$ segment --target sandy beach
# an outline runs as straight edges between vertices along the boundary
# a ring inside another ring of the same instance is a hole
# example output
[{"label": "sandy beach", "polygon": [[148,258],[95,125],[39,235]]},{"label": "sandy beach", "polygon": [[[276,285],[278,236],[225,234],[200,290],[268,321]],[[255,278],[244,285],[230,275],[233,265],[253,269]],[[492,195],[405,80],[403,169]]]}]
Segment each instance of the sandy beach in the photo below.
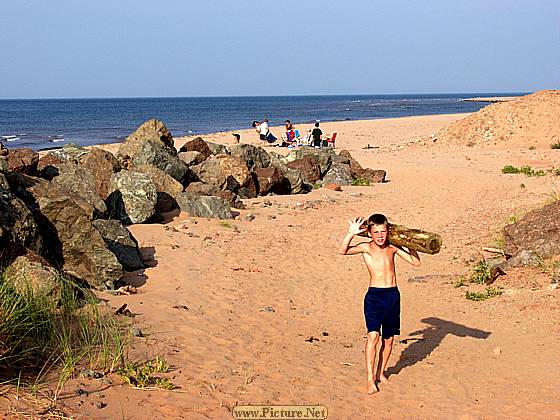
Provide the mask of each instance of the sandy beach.
[{"label": "sandy beach", "polygon": [[[320,124],[324,132],[337,132],[337,149],[347,149],[365,167],[386,170],[388,182],[367,187],[343,187],[341,193],[322,188],[305,195],[261,197],[244,201],[247,206],[234,221],[195,219],[179,211],[167,214],[165,223],[130,226],[145,256],[153,255],[156,266],[125,275],[128,283],[138,288],[138,294],[123,296],[100,295],[114,309],[125,303],[136,316],[132,321],[146,336],[133,338],[129,356],[135,361],[164,356],[173,368],[169,375],[177,390],[137,390],[121,384],[117,375],[99,380],[78,378],[67,382],[59,407],[75,418],[232,418],[230,410],[238,404],[320,404],[328,407],[330,419],[359,418],[449,418],[472,419],[527,418],[560,418],[558,341],[560,337],[558,289],[551,289],[549,275],[522,268],[497,280],[504,294],[481,303],[465,300],[465,290],[451,285],[459,277],[472,271],[473,262],[481,258],[481,246],[491,246],[508,220],[546,203],[560,191],[560,177],[551,174],[541,177],[501,174],[500,169],[507,164],[547,169],[560,167],[560,154],[546,142],[526,144],[520,141],[470,146],[427,143],[422,140],[467,115],[441,115]],[[419,269],[398,262],[397,273],[403,300],[401,335],[389,362],[390,385],[380,385],[380,392],[372,396],[365,393],[363,296],[368,286],[366,272],[360,257],[341,256],[336,253],[350,217],[368,215],[377,211],[386,214],[391,222],[441,233],[445,245],[438,255],[423,255]],[[232,133],[218,133],[202,137],[211,142],[233,144]],[[239,131],[242,142],[258,144],[257,134],[252,130]],[[75,388],[88,389],[88,395],[75,396]],[[177,147],[191,138],[175,139]],[[95,405],[101,400],[107,404],[102,410]],[[311,126],[298,125],[301,133]],[[280,137],[279,127],[271,130]]]}]

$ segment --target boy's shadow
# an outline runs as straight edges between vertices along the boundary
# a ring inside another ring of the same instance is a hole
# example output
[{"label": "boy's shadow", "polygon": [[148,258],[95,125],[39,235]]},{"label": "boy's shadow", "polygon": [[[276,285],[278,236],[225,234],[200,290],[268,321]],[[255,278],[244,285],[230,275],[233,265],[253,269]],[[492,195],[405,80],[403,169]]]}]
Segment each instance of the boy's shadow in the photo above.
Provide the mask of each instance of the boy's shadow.
[{"label": "boy's shadow", "polygon": [[438,347],[445,337],[449,334],[455,335],[459,337],[471,337],[479,339],[485,339],[492,333],[487,331],[471,328],[463,325],[433,317],[429,317],[421,320],[423,322],[430,325],[421,330],[410,333],[410,335],[422,335],[422,338],[407,338],[400,341],[405,344],[409,341],[415,341],[406,347],[400,356],[399,360],[395,366],[387,369],[387,375],[397,374],[406,367],[412,366],[428,357],[434,349]]}]

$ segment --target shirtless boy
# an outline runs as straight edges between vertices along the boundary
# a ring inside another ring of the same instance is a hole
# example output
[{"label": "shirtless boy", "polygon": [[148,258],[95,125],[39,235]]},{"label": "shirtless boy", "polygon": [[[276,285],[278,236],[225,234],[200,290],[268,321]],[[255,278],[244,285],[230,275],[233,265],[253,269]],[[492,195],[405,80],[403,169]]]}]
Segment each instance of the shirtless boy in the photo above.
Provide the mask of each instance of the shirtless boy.
[{"label": "shirtless boy", "polygon": [[[367,219],[367,226],[363,226],[365,220],[359,217],[349,221],[349,229],[340,246],[339,253],[343,255],[352,255],[361,254],[369,273],[369,288],[364,299],[364,313],[368,334],[365,348],[367,377],[367,393],[372,394],[378,391],[376,382],[389,383],[385,375],[386,366],[392,351],[394,336],[400,334],[400,295],[397,285],[395,270],[395,255],[415,266],[420,266],[420,260],[417,252],[411,249],[407,251],[388,242],[388,220],[383,214],[374,214]],[[352,239],[361,232],[368,232],[373,241],[350,246]],[[381,335],[382,339],[376,373],[374,377],[374,369],[378,343]]]}]

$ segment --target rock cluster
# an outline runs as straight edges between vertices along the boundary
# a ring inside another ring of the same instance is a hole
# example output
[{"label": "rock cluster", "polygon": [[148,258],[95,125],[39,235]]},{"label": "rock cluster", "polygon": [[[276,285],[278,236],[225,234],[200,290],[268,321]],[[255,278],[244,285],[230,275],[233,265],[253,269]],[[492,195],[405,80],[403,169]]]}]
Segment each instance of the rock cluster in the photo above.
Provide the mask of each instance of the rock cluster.
[{"label": "rock cluster", "polygon": [[187,143],[177,153],[172,135],[162,122],[154,119],[144,123],[122,143],[116,155],[96,147],[86,149],[72,143],[41,157],[31,149],[0,150],[0,261],[5,267],[18,261],[12,272],[33,273],[38,279],[54,267],[65,275],[96,288],[112,288],[126,270],[139,270],[144,266],[137,242],[124,225],[159,221],[162,213],[179,208],[194,217],[232,218],[231,208],[244,208],[242,199],[273,194],[299,194],[312,190],[318,183],[348,185],[360,177],[372,182],[384,182],[385,171],[362,168],[346,150],[336,155],[333,149],[318,149],[306,147],[293,151],[285,157],[252,145],[238,144],[228,147],[208,142],[199,137]]}]

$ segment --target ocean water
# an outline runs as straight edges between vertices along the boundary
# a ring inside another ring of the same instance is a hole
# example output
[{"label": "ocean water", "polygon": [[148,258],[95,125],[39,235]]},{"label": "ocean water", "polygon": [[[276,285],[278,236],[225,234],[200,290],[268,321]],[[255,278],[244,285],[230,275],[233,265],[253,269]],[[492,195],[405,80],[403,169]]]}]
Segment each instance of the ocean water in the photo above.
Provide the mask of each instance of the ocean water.
[{"label": "ocean water", "polygon": [[424,115],[474,112],[487,105],[486,103],[466,102],[460,99],[469,97],[519,95],[519,93],[506,94],[482,93],[463,93],[458,94],[402,95],[286,96],[264,97],[208,97],[186,98],[145,98],[0,100],[0,139],[8,148],[29,147],[37,150],[58,147],[71,142],[86,145],[120,142],[147,119],[156,118],[163,121],[175,137],[250,128],[252,121],[268,118],[270,125],[282,125],[287,118],[295,124],[312,122],[316,120],[327,121],[359,120]]}]

